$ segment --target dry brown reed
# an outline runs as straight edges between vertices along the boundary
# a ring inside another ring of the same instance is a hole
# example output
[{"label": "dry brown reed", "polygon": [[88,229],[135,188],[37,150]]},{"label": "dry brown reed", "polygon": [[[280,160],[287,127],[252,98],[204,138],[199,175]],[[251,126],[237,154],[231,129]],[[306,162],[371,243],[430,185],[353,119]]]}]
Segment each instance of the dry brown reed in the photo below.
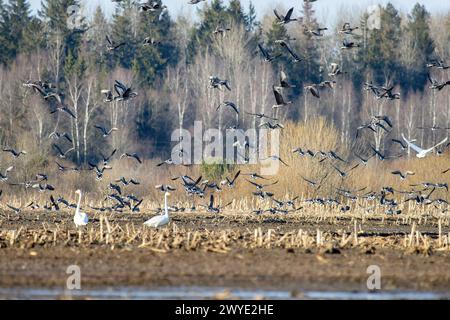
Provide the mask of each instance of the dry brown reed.
[{"label": "dry brown reed", "polygon": [[[289,166],[280,165],[280,169],[277,175],[269,178],[273,181],[279,181],[276,185],[266,188],[275,194],[275,199],[288,199],[298,195],[302,199],[316,197],[338,197],[336,187],[351,190],[366,188],[364,192],[377,191],[386,186],[391,186],[398,190],[411,190],[410,184],[417,184],[424,181],[439,183],[447,182],[447,177],[441,172],[450,166],[447,154],[441,156],[431,155],[423,160],[414,157],[383,161],[372,158],[367,166],[361,165],[349,173],[345,179],[341,178],[331,165],[335,165],[346,172],[357,163],[350,147],[342,144],[339,138],[338,130],[323,118],[314,118],[307,122],[298,124],[288,123],[281,132],[280,156]],[[74,190],[81,188],[86,192],[85,204],[98,205],[104,203],[105,196],[110,192],[107,187],[110,182],[123,176],[139,180],[141,185],[122,187],[126,194],[132,194],[145,199],[143,208],[153,208],[162,204],[162,196],[154,187],[158,184],[170,184],[178,189],[172,193],[171,203],[192,207],[193,199],[187,196],[179,182],[170,179],[185,174],[196,177],[202,174],[200,166],[167,166],[157,167],[158,160],[145,160],[141,166],[131,159],[113,160],[111,170],[106,170],[102,181],[97,181],[93,172],[83,170],[77,173],[60,173],[52,160],[42,168],[38,167],[28,172],[26,177],[12,177],[11,180],[24,179],[32,179],[35,174],[43,170],[49,174],[49,182],[56,186],[55,196],[59,195],[74,201],[75,199]],[[252,209],[270,207],[271,203],[254,198],[251,193],[256,189],[240,176],[235,189],[227,189],[216,195],[217,202],[224,203],[233,200],[232,210],[247,211]],[[21,187],[9,187],[3,184],[3,201],[21,207],[32,201],[43,203],[48,200],[49,194],[29,189],[25,190]],[[301,157],[291,151],[298,147],[315,151],[336,151],[342,158],[350,160],[347,164],[334,160],[326,160],[320,163],[320,157],[312,158],[308,156]],[[416,174],[403,181],[390,173],[394,170],[413,170]],[[243,173],[260,172],[260,165],[243,165],[235,168]],[[448,199],[448,194],[445,189],[435,190],[433,197]],[[314,188],[304,181],[302,177],[322,183],[320,188]],[[400,206],[406,211],[416,207],[413,203]],[[406,197],[397,193],[394,197],[400,202]],[[373,203],[361,201],[359,204],[370,208]],[[206,204],[208,200],[196,199],[196,203]],[[228,172],[229,177],[235,172]],[[357,208],[356,203],[351,210]],[[415,190],[421,190],[420,186]]]}]

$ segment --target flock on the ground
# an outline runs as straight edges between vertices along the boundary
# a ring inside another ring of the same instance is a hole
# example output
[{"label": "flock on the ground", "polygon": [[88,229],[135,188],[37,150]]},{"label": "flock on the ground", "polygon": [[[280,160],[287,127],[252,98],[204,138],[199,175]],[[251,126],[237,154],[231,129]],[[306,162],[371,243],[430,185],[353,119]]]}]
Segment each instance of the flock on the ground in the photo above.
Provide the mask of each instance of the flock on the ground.
[{"label": "flock on the ground", "polygon": [[[386,186],[379,191],[369,191],[364,188],[353,190],[337,189],[338,198],[327,198],[301,199],[297,196],[286,200],[277,199],[274,194],[266,189],[278,183],[253,172],[243,173],[239,170],[236,174],[221,181],[211,181],[184,175],[170,179],[179,182],[185,193],[193,198],[193,207],[185,208],[167,205],[169,193],[178,189],[168,184],[159,185],[155,188],[165,194],[164,208],[156,210],[157,215],[144,223],[148,227],[160,227],[169,224],[169,211],[178,212],[196,212],[195,198],[210,198],[206,204],[204,200],[198,206],[211,213],[217,214],[233,202],[221,206],[216,203],[214,195],[225,189],[233,189],[242,177],[248,177],[241,183],[247,183],[255,187],[254,196],[262,200],[261,204],[269,209],[253,209],[254,214],[286,214],[304,209],[302,204],[335,205],[343,212],[351,210],[350,203],[360,199],[364,199],[384,208],[386,214],[401,214],[398,202],[391,197],[396,193],[405,194],[404,202],[412,201],[418,204],[441,206],[449,203],[444,199],[431,197],[436,189],[448,189],[447,183],[436,183],[426,182],[409,186],[422,188],[403,191]],[[344,180],[350,172],[361,166],[366,166],[371,158],[376,157],[381,161],[400,157],[404,154],[387,155],[371,145],[372,154],[366,156],[354,153],[356,163],[346,160],[335,150],[311,150],[299,147],[291,151],[298,156],[314,158],[324,166],[325,176],[317,181],[307,177],[301,177],[310,187],[319,190],[327,175],[336,173]],[[125,192],[127,186],[141,184],[137,179],[121,177],[110,182],[108,195],[105,200],[109,200],[109,206],[90,207],[91,210],[102,212],[138,212],[143,200]],[[274,130],[284,128],[275,115],[276,109],[288,107],[293,102],[286,100],[284,91],[296,87],[288,82],[287,70],[280,70],[279,83],[273,85],[274,103],[272,107],[273,115],[268,115],[261,113],[246,113],[262,121],[258,126]],[[20,208],[5,204],[9,209],[18,214],[23,210],[34,210],[41,209],[59,211],[63,206],[75,209],[74,222],[77,227],[86,225],[89,219],[86,213],[81,212],[82,191],[77,190],[78,200],[76,205],[61,197],[55,199],[52,194],[44,205],[33,202]],[[76,115],[63,101],[62,95],[52,83],[39,80],[35,81],[29,80],[22,84],[50,103],[51,113],[61,113],[76,120]],[[338,63],[331,63],[328,67],[329,80],[305,85],[304,92],[320,100],[321,90],[333,90],[339,78],[347,73]],[[35,189],[41,192],[55,192],[55,187],[48,182],[48,175],[44,173],[37,174],[34,180],[22,182],[10,182],[8,176],[15,166],[11,165],[0,173],[0,182],[7,182],[9,185]],[[302,63],[303,58],[291,48],[290,42],[296,39],[276,39],[270,44],[259,43],[258,48],[264,61],[271,63],[281,56],[272,54],[272,46],[281,46],[286,54],[296,63]],[[102,180],[104,172],[112,169],[110,162],[118,151],[114,148],[108,156],[101,155],[103,160],[98,164],[90,163],[88,168],[66,166],[57,161],[54,162],[61,173],[74,171],[89,170],[93,171],[97,180]],[[105,89],[101,91],[105,103],[131,100],[139,95],[130,87],[115,79],[113,90]],[[401,139],[391,139],[403,151],[410,149],[416,152],[417,157],[423,158],[435,150],[440,154],[448,147],[447,138],[430,148],[424,149],[414,144],[415,140],[409,140],[402,134]],[[322,37],[329,28],[321,27],[311,30],[298,19],[293,17],[294,8],[290,8],[285,15],[274,10],[275,20],[281,25],[297,22],[312,39]],[[356,131],[357,139],[363,130],[390,132],[394,125],[387,115],[373,115],[368,122],[358,127]],[[63,147],[64,142],[73,145],[72,137],[68,133],[55,130],[48,137],[57,141],[51,145],[59,158],[64,159],[74,151],[73,147]],[[370,82],[366,82],[363,89],[372,93],[376,99],[400,100],[400,93],[394,91],[396,85],[376,85]],[[358,27],[347,22],[336,32],[343,37],[341,50],[357,50],[362,46],[351,39]],[[232,90],[231,81],[212,74],[209,79],[210,90]],[[168,7],[157,1],[136,4],[143,13],[149,12],[159,14]],[[222,101],[216,109],[228,110],[240,116],[239,106],[231,101]],[[127,45],[127,43],[116,43],[110,36],[105,35],[105,49],[110,52]],[[105,140],[118,129],[96,124],[94,126]],[[429,75],[430,89],[440,91],[450,84],[450,80],[440,83]],[[2,151],[11,155],[13,159],[27,156],[27,152],[4,146]],[[438,59],[428,63],[427,67],[431,69],[446,70],[450,68],[444,61]],[[119,159],[128,158],[140,165],[143,161],[136,152],[125,152],[120,155]],[[234,147],[243,147],[245,151],[244,160],[248,163],[250,152],[255,152],[255,148],[247,142],[242,146],[235,142]],[[395,170],[390,173],[404,180],[416,173],[410,171]],[[218,24],[213,33],[217,36],[225,36],[232,29]],[[156,46],[160,43],[149,36],[142,41],[143,46]],[[170,158],[156,165],[160,167],[177,165],[174,159]],[[266,159],[279,162],[286,166],[290,165],[276,155],[270,155]],[[433,130],[446,130],[450,129],[437,126],[418,128]],[[197,4],[206,0],[190,0],[188,4]],[[318,0],[303,0],[307,2],[315,2]],[[446,174],[450,169],[441,172]],[[445,208],[441,212],[448,212]]]}]

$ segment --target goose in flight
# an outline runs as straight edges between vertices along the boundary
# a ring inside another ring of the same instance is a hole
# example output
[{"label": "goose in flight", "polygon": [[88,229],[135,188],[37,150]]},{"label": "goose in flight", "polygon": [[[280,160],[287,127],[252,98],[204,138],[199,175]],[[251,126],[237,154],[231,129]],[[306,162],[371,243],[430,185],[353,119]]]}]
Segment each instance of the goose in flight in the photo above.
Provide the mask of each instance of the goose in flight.
[{"label": "goose in flight", "polygon": [[62,172],[71,171],[79,171],[79,169],[75,167],[66,167],[55,161],[56,165],[57,163],[58,169],[58,170]]},{"label": "goose in flight", "polygon": [[147,37],[145,37],[142,43],[143,46],[151,46],[149,45],[154,46],[158,45],[162,42],[155,40],[156,39],[150,36]]},{"label": "goose in flight", "polygon": [[282,95],[280,90],[274,86],[273,87],[273,92],[275,97],[276,103],[276,104],[271,107],[274,109],[292,104],[294,102],[290,101],[285,101]]},{"label": "goose in flight", "polygon": [[314,84],[312,85],[310,85],[304,86],[304,90],[307,91],[309,91],[314,97],[319,98],[320,98],[319,90],[318,90],[316,85]]},{"label": "goose in flight", "polygon": [[400,93],[393,93],[392,91],[394,88],[394,86],[392,86],[388,88],[384,87],[380,88],[385,91],[377,98],[380,99],[384,97],[390,100],[400,99],[401,96]]},{"label": "goose in flight", "polygon": [[161,2],[155,1],[150,1],[150,0],[146,3],[139,4],[139,5],[138,9],[143,11],[145,12],[149,11],[150,12],[159,12],[167,8],[167,6],[160,3]]},{"label": "goose in flight", "polygon": [[270,156],[266,158],[262,159],[263,160],[269,160],[269,159],[271,160],[278,161],[285,165],[286,166],[290,166],[287,163],[282,160],[279,156],[273,155],[271,156]]},{"label": "goose in flight", "polygon": [[53,114],[57,112],[61,112],[60,111],[65,113],[72,117],[72,118],[77,119],[76,115],[66,106],[61,106],[63,107],[55,107],[57,108],[49,113]]},{"label": "goose in flight", "polygon": [[64,152],[62,150],[58,145],[54,144],[52,144],[52,146],[58,153],[59,158],[64,159],[66,158],[67,154],[76,149],[73,147]]},{"label": "goose in flight", "polygon": [[210,82],[209,88],[214,89],[218,89],[220,90],[224,88],[224,87],[230,91],[231,91],[231,88],[228,80],[221,80],[219,77],[215,76],[210,76],[209,80]]},{"label": "goose in flight", "polygon": [[104,102],[112,102],[114,101],[116,97],[114,97],[111,91],[112,90],[107,89],[103,89],[105,90],[101,90],[101,93],[105,95],[105,97],[103,101]]},{"label": "goose in flight", "polygon": [[440,82],[437,80],[433,78],[429,75],[428,74],[429,83],[430,81],[431,85],[429,88],[433,90],[437,90],[440,91],[448,85],[450,85],[450,80],[444,82]]},{"label": "goose in flight", "polygon": [[354,153],[357,158],[359,159],[362,164],[366,166],[368,163],[368,161],[375,155],[372,155],[366,159],[359,155],[355,153]]},{"label": "goose in flight", "polygon": [[273,182],[268,184],[259,184],[255,182],[248,180],[246,180],[246,181],[255,186],[257,190],[261,190],[266,187],[274,185],[278,183],[278,181]]},{"label": "goose in flight", "polygon": [[263,113],[252,113],[246,112],[246,114],[253,116],[259,119],[261,119],[265,118],[271,120],[277,121],[279,119],[267,116]]},{"label": "goose in flight", "polygon": [[342,72],[341,68],[340,68],[339,64],[335,63],[331,63],[330,66],[330,73],[329,71],[328,76],[333,77],[346,73],[348,72]]},{"label": "goose in flight", "polygon": [[221,185],[226,185],[230,188],[233,188],[235,185],[236,179],[239,177],[240,173],[240,169],[235,175],[233,179],[231,181],[227,176],[225,180],[221,182]]},{"label": "goose in flight", "polygon": [[231,31],[231,28],[225,27],[223,27],[217,26],[213,32],[214,35],[218,35],[219,33],[223,38],[226,34],[226,32]]},{"label": "goose in flight", "polygon": [[108,51],[113,51],[126,44],[125,42],[121,43],[118,44],[113,41],[107,34],[106,37],[107,43],[106,47]]},{"label": "goose in flight", "polygon": [[77,228],[78,227],[83,226],[87,225],[87,224],[89,220],[88,215],[85,213],[80,211],[80,207],[82,194],[81,190],[76,190],[75,192],[78,196],[79,197],[78,199],[77,206],[75,212],[75,214],[73,220]]},{"label": "goose in flight", "polygon": [[21,208],[18,208],[8,204],[6,204],[9,209],[13,210],[16,214],[20,214],[22,210]]},{"label": "goose in flight", "polygon": [[89,167],[90,166],[89,170],[94,170],[94,171],[96,174],[96,180],[101,181],[103,177],[103,174],[105,170],[110,170],[113,168],[105,165],[105,166],[101,169],[96,165],[90,162],[88,162]]},{"label": "goose in flight", "polygon": [[415,173],[411,171],[408,171],[404,172],[404,173],[399,170],[394,170],[396,171],[392,171],[391,174],[396,175],[398,175],[399,176],[401,180],[405,180],[409,175],[415,175]]},{"label": "goose in flight", "polygon": [[129,99],[131,99],[139,95],[138,94],[137,92],[133,92],[131,87],[128,87],[124,85],[124,84],[117,80],[115,80],[114,88],[116,92],[118,95],[119,96],[115,97],[115,100],[120,101],[125,101]]},{"label": "goose in flight", "polygon": [[174,161],[170,158],[162,162],[157,164],[157,167],[159,167],[165,164],[168,165],[173,165],[174,163]]},{"label": "goose in flight", "polygon": [[2,151],[4,152],[8,152],[12,154],[14,158],[19,158],[21,154],[22,155],[26,155],[27,153],[27,152],[23,150],[17,151],[12,148],[3,148]]},{"label": "goose in flight", "polygon": [[165,192],[176,191],[176,188],[173,187],[169,185],[160,184],[162,185],[156,185],[155,187],[158,191]]},{"label": "goose in flight", "polygon": [[319,27],[318,27],[314,29],[309,29],[309,28],[305,26],[304,33],[307,34],[312,35],[318,37],[323,37],[324,35],[324,33],[323,32],[328,30],[328,28],[324,27],[323,28]]},{"label": "goose in flight", "polygon": [[243,173],[242,175],[250,176],[251,178],[255,180],[259,179],[266,180],[270,180],[254,172],[252,173]]},{"label": "goose in flight", "polygon": [[144,225],[148,227],[157,228],[162,227],[170,223],[170,219],[168,207],[168,198],[171,194],[169,192],[165,192],[165,196],[164,197],[165,201],[164,208],[164,214],[155,216],[148,220],[144,222]]},{"label": "goose in flight", "polygon": [[108,130],[106,128],[99,125],[94,125],[94,127],[98,129],[102,132],[103,136],[103,137],[107,137],[114,131],[118,131],[118,128],[112,128]]},{"label": "goose in flight", "polygon": [[205,0],[189,0],[188,4],[197,4],[203,1],[207,1]]},{"label": "goose in flight", "polygon": [[403,139],[411,149],[413,149],[417,154],[415,155],[419,158],[423,158],[426,157],[428,153],[432,152],[435,148],[441,145],[447,141],[448,139],[448,137],[443,140],[436,145],[428,149],[423,149],[414,144],[406,139],[403,133],[402,132],[402,137]]},{"label": "goose in flight", "polygon": [[275,129],[284,129],[284,127],[281,123],[277,123],[273,124],[270,122],[265,122],[261,123],[258,127],[265,127],[265,128],[274,130]]},{"label": "goose in flight", "polygon": [[216,110],[218,111],[222,106],[229,107],[235,111],[237,115],[238,113],[239,115],[239,111],[238,108],[235,103],[234,103],[230,101],[226,101],[220,104],[219,105]]},{"label": "goose in flight", "polygon": [[39,189],[39,192],[44,192],[48,190],[49,191],[53,191],[55,190],[54,186],[51,185],[46,183],[42,184],[40,183],[36,183],[38,184],[33,184],[31,187],[34,189]]},{"label": "goose in flight", "polygon": [[292,57],[294,61],[295,62],[299,62],[303,60],[291,49],[291,48],[288,43],[284,40],[277,40],[274,42],[278,44],[287,50],[288,52]]},{"label": "goose in flight", "polygon": [[359,29],[357,26],[352,28],[350,23],[346,22],[338,32],[340,34],[344,34],[349,35],[353,34],[353,31]]},{"label": "goose in flight", "polygon": [[345,176],[346,178],[348,173],[343,171],[333,164],[331,165],[344,180]]},{"label": "goose in flight", "polygon": [[8,173],[15,167],[11,166],[6,169],[5,170],[4,174],[0,172],[0,182],[3,182],[8,180]]},{"label": "goose in flight", "polygon": [[120,182],[125,186],[127,186],[131,184],[135,185],[139,185],[140,183],[141,182],[134,180],[132,177],[130,180],[126,180],[126,178],[125,177],[121,177],[120,179],[115,180],[115,182]]},{"label": "goose in flight", "polygon": [[49,138],[59,139],[63,137],[69,141],[71,143],[73,143],[73,141],[70,136],[67,132],[59,133],[55,131],[54,130],[51,134],[50,132]]},{"label": "goose in flight", "polygon": [[116,153],[117,149],[114,149],[110,154],[108,157],[106,157],[101,153],[100,153],[103,159],[103,165],[106,166],[107,166],[111,159],[114,155]]},{"label": "goose in flight", "polygon": [[431,68],[436,67],[438,69],[445,70],[450,68],[450,66],[446,64],[445,63],[443,60],[439,59],[435,60],[434,60],[429,63],[426,64],[426,65],[427,68]]},{"label": "goose in flight", "polygon": [[346,40],[348,39],[345,39],[342,44],[341,49],[343,50],[348,49],[359,48],[361,45],[352,41]]},{"label": "goose in flight", "polygon": [[137,153],[124,153],[120,156],[120,160],[121,159],[125,157],[130,158],[134,158],[137,162],[138,160],[138,163],[142,164],[142,160],[139,157]]},{"label": "goose in flight", "polygon": [[281,14],[279,14],[275,8],[274,13],[278,21],[277,22],[278,25],[284,25],[289,23],[293,21],[297,21],[299,19],[293,18],[292,17],[291,19],[294,8],[293,7],[289,9],[285,16]]},{"label": "goose in flight", "polygon": [[282,70],[281,69],[280,76],[280,86],[278,87],[278,86],[275,88],[286,88],[287,89],[294,88],[297,86],[289,84],[287,80],[287,77],[284,71]]},{"label": "goose in flight", "polygon": [[212,193],[210,196],[210,201],[208,205],[209,206],[201,205],[199,206],[204,207],[208,210],[206,211],[217,214],[220,213],[220,210],[223,209],[228,206],[232,204],[232,202],[230,202],[227,204],[223,206],[220,206],[214,207],[214,196]]},{"label": "goose in flight", "polygon": [[270,53],[269,53],[267,49],[264,48],[262,44],[258,44],[258,47],[262,54],[265,62],[271,62],[273,61],[281,56],[281,54],[274,56]]}]

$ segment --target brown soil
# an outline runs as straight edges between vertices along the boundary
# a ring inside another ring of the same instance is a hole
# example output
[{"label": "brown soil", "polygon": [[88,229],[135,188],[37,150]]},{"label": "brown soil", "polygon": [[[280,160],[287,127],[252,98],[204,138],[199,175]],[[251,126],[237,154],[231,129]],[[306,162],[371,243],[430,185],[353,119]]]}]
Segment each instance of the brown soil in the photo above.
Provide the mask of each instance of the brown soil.
[{"label": "brown soil", "polygon": [[[275,247],[271,248],[251,248],[231,244],[227,253],[216,253],[200,248],[189,250],[181,248],[162,253],[144,247],[120,245],[113,246],[100,244],[81,245],[62,243],[39,245],[7,245],[8,241],[0,236],[0,287],[7,288],[19,287],[38,288],[64,288],[67,280],[66,268],[70,265],[77,265],[81,267],[83,288],[135,286],[149,288],[165,286],[214,286],[253,289],[314,290],[367,290],[366,283],[368,276],[366,272],[368,265],[378,265],[381,269],[383,290],[449,291],[450,286],[450,259],[449,250],[405,250],[383,245],[382,237],[403,239],[411,230],[411,225],[400,218],[386,220],[376,219],[363,221],[361,234],[367,245],[344,248],[320,248],[316,246],[292,248]],[[257,217],[249,216],[246,220],[234,217],[192,216],[185,214],[178,214],[173,217],[177,226],[188,231],[205,230],[251,230],[261,227],[283,233],[298,229],[314,231],[318,228],[331,234],[353,231],[354,224],[349,217],[329,222],[287,217]],[[71,216],[63,214],[43,214],[29,213],[15,218],[11,217],[0,222],[0,231],[13,230],[26,225],[28,232],[41,228],[43,221],[46,228],[59,227],[75,230],[71,223]],[[144,215],[124,216],[109,217],[111,224],[123,225],[127,223],[140,227],[145,219]],[[416,228],[435,240],[437,236],[436,221],[431,219]],[[444,234],[449,233],[448,222],[443,229]],[[98,227],[98,221],[92,221],[93,226]],[[377,239],[371,244],[371,238]]]}]

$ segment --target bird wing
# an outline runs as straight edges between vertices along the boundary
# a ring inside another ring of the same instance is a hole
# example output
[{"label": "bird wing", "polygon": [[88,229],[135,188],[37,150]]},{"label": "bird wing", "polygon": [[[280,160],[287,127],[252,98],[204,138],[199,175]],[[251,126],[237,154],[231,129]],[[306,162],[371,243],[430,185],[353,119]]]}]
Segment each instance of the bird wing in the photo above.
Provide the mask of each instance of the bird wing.
[{"label": "bird wing", "polygon": [[98,125],[94,125],[94,127],[102,131],[103,134],[106,134],[107,132],[105,128]]},{"label": "bird wing", "polygon": [[210,196],[210,200],[209,207],[213,208],[214,202],[214,197],[212,193]]},{"label": "bird wing", "polygon": [[301,59],[290,47],[287,43],[284,43],[283,45],[293,58],[297,60],[301,60]]},{"label": "bird wing", "polygon": [[231,183],[234,183],[236,179],[237,179],[240,174],[241,171],[239,170],[234,177]]},{"label": "bird wing", "polygon": [[284,103],[284,101],[283,97],[279,91],[280,90],[278,90],[274,87],[273,86],[273,90],[275,97],[275,99],[277,103],[277,105],[283,105]]},{"label": "bird wing", "polygon": [[264,47],[260,44],[258,44],[258,46],[264,57],[268,59],[269,58],[270,58],[269,54],[268,53]]},{"label": "bird wing", "polygon": [[293,12],[294,8],[290,8],[292,9],[289,9],[285,17],[284,16],[284,20],[290,20]]},{"label": "bird wing", "polygon": [[406,139],[403,133],[402,132],[402,137],[405,142],[406,142],[408,146],[418,153],[420,153],[424,151],[425,150],[421,148],[411,142]]},{"label": "bird wing", "polygon": [[435,148],[443,144],[444,143],[448,140],[448,137],[446,137],[446,138],[434,146],[426,150],[427,152],[431,151]]},{"label": "bird wing", "polygon": [[281,21],[283,20],[283,17],[281,16],[280,15],[277,11],[278,10],[274,9],[274,13],[277,18]]},{"label": "bird wing", "polygon": [[113,44],[109,36],[107,35],[106,34],[106,39],[109,44],[112,45],[113,45]]},{"label": "bird wing", "polygon": [[54,149],[56,149],[59,154],[64,155],[64,154],[59,146],[55,144],[52,145]]}]

